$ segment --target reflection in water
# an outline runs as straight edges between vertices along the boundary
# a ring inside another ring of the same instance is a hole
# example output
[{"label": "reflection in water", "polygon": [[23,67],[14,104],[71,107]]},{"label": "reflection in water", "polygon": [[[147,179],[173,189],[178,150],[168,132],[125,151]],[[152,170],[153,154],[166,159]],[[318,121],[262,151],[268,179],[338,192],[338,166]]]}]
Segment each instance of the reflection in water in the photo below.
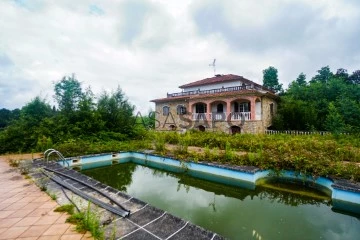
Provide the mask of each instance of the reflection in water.
[{"label": "reflection in water", "polygon": [[130,163],[125,163],[101,168],[86,170],[82,172],[113,187],[124,191],[133,196],[198,225],[232,239],[256,239],[257,235],[264,239],[357,239],[360,233],[360,224],[359,219],[331,211],[331,206],[329,197],[322,193],[314,190],[307,190],[307,196],[297,194],[305,191],[304,187],[278,183],[267,183],[261,186],[257,186],[255,190],[244,189],[211,182],[191,177],[185,174],[171,173]]},{"label": "reflection in water", "polygon": [[124,192],[127,192],[127,186],[131,185],[132,181],[132,176],[137,166],[134,164],[120,164],[122,165],[117,164],[112,167],[108,167],[98,168],[82,171],[86,174],[94,178],[99,180],[104,183],[117,189]]}]

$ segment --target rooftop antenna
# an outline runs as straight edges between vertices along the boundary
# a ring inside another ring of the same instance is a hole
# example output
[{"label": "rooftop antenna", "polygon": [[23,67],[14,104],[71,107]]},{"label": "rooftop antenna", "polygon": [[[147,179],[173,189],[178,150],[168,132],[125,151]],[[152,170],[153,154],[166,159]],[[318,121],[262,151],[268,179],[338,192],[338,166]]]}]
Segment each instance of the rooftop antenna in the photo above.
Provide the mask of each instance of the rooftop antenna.
[{"label": "rooftop antenna", "polygon": [[216,64],[215,66],[216,59],[214,59],[212,64],[209,64],[209,66],[213,67],[214,71],[214,77],[216,74]]}]

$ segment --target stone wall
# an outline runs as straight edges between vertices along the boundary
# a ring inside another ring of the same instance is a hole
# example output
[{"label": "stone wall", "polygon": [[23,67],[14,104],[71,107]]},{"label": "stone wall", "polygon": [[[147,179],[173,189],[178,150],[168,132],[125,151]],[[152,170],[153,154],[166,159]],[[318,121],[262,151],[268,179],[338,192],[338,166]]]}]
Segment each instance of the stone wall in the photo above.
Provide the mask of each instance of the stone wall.
[{"label": "stone wall", "polygon": [[[272,99],[265,96],[263,97],[262,98],[262,122],[263,120],[264,131],[267,127],[271,126],[272,122],[273,116],[275,116],[277,109],[277,102],[273,99]],[[270,104],[273,104],[273,114],[271,114],[270,108]]]},{"label": "stone wall", "polygon": [[228,122],[224,121],[220,122],[221,121],[210,122],[210,128],[205,129],[208,131],[218,131],[227,133],[231,133],[231,126],[239,126],[241,129],[241,133],[252,133],[250,134],[264,133],[265,129],[264,130],[263,124],[261,120],[253,120],[251,121],[246,121],[242,124],[238,121],[234,121]]},{"label": "stone wall", "polygon": [[[201,125],[205,127],[205,131],[219,131],[227,133],[231,133],[230,127],[234,125],[235,126],[239,126],[241,129],[241,133],[264,133],[267,127],[271,126],[273,117],[276,113],[277,108],[277,104],[275,100],[268,97],[265,96],[261,97],[262,115],[262,120],[255,120],[245,121],[241,126],[241,121],[202,121],[204,120],[196,121],[192,121],[191,109],[189,109],[189,102],[182,100],[175,101],[171,101],[164,103],[156,103],[156,130],[162,131],[187,129],[188,130],[193,128],[197,129]],[[187,110],[187,114],[183,115],[177,115],[177,105],[183,105]],[[164,105],[170,107],[169,115],[163,115],[163,109]],[[273,104],[273,114],[271,114],[270,108],[270,104]],[[175,125],[175,129],[171,128]]]},{"label": "stone wall", "polygon": [[[180,101],[174,101],[163,103],[156,103],[155,109],[156,113],[156,122],[155,124],[156,130],[171,130],[171,125],[174,125],[176,128],[176,130],[180,130],[182,125],[184,127],[192,125],[191,124],[191,116],[189,113],[189,107],[187,102],[179,100]],[[178,105],[182,105],[186,107],[187,111],[187,114],[183,115],[178,115],[177,112],[177,107]],[[170,107],[170,110],[169,115],[163,115],[163,107],[166,106]]]}]

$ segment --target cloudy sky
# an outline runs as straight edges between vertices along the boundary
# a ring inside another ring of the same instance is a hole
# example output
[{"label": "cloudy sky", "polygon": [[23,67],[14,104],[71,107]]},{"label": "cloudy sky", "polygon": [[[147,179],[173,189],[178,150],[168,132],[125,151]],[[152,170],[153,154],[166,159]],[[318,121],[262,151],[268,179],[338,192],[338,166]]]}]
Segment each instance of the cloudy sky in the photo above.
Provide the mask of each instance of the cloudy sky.
[{"label": "cloudy sky", "polygon": [[215,57],[217,73],[224,74],[232,73],[243,76],[258,83],[262,83],[262,70],[272,65],[278,69],[280,82],[286,86],[303,71],[310,79],[323,66],[329,65],[333,71],[341,67],[347,69],[350,73],[360,68],[360,1],[356,0],[183,0],[12,0],[0,0],[0,108],[20,108],[36,96],[41,96],[53,104],[53,92],[54,82],[59,80],[65,75],[75,74],[84,87],[90,86],[95,94],[100,94],[103,90],[110,91],[120,86],[137,109],[146,112],[152,105],[149,100],[166,96],[166,92],[177,92],[179,85],[213,76],[213,70],[209,65]]}]

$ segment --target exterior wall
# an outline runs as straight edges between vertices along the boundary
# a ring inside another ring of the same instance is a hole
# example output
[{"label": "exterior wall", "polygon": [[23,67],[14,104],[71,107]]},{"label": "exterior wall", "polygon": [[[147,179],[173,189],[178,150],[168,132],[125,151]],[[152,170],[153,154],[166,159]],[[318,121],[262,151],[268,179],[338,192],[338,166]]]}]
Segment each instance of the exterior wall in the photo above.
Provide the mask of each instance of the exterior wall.
[{"label": "exterior wall", "polygon": [[214,122],[210,123],[210,128],[207,128],[206,131],[218,131],[227,133],[231,133],[231,126],[239,126],[241,129],[241,133],[252,133],[250,134],[264,133],[265,130],[263,126],[263,122],[261,120],[259,121],[245,121],[243,125],[239,125],[242,123],[239,121],[233,121],[229,122],[225,121],[219,122]]},{"label": "exterior wall", "polygon": [[[262,97],[262,119],[264,127],[264,129],[271,126],[273,118],[273,116],[275,116],[277,109],[277,102],[273,99],[266,97]],[[273,104],[273,113],[271,116],[270,105],[271,104]]]},{"label": "exterior wall", "polygon": [[[163,103],[156,103],[155,109],[156,113],[156,118],[157,122],[155,123],[156,125],[156,130],[171,130],[170,127],[171,125],[175,125],[177,130],[181,129],[180,125],[186,126],[190,125],[189,122],[183,121],[180,118],[184,118],[191,119],[189,114],[188,113],[190,111],[188,103],[183,100],[178,100],[180,101],[175,101]],[[177,113],[177,107],[178,105],[182,105],[186,107],[187,113],[188,114],[184,115],[181,115],[181,117]],[[166,106],[170,107],[169,115],[164,117],[163,112],[163,107]]]},{"label": "exterior wall", "polygon": [[[196,128],[201,125],[205,127],[205,131],[221,131],[226,133],[230,133],[230,127],[234,125],[241,127],[241,133],[264,133],[267,127],[271,126],[273,117],[276,113],[277,108],[277,104],[274,99],[264,96],[262,97],[251,95],[249,96],[231,96],[224,98],[205,98],[171,101],[164,103],[156,103],[156,130],[164,131],[173,130],[178,130]],[[207,105],[207,113],[216,112],[216,103],[222,102],[224,106],[224,112],[228,116],[234,110],[230,107],[234,104],[231,103],[238,100],[245,100],[250,102],[251,106],[251,119],[244,121],[243,123],[239,120],[231,120],[229,117],[224,121],[200,120],[192,121],[192,113],[195,113],[194,108],[195,104],[200,102]],[[255,120],[256,118],[255,109],[256,101],[261,101],[261,120]],[[186,106],[187,114],[183,115],[177,115],[177,105],[181,105]],[[170,107],[169,116],[163,116],[163,109],[164,105]],[[270,104],[273,104],[273,114],[271,114],[270,108]],[[171,125],[175,125],[176,129],[171,129]]]},{"label": "exterior wall", "polygon": [[228,82],[212,84],[207,85],[199,86],[184,88],[183,89],[185,92],[190,91],[195,91],[199,89],[202,91],[202,90],[206,90],[217,89],[224,87],[225,88],[230,87],[241,86],[242,84],[242,82],[240,81],[230,81],[232,82]]}]

